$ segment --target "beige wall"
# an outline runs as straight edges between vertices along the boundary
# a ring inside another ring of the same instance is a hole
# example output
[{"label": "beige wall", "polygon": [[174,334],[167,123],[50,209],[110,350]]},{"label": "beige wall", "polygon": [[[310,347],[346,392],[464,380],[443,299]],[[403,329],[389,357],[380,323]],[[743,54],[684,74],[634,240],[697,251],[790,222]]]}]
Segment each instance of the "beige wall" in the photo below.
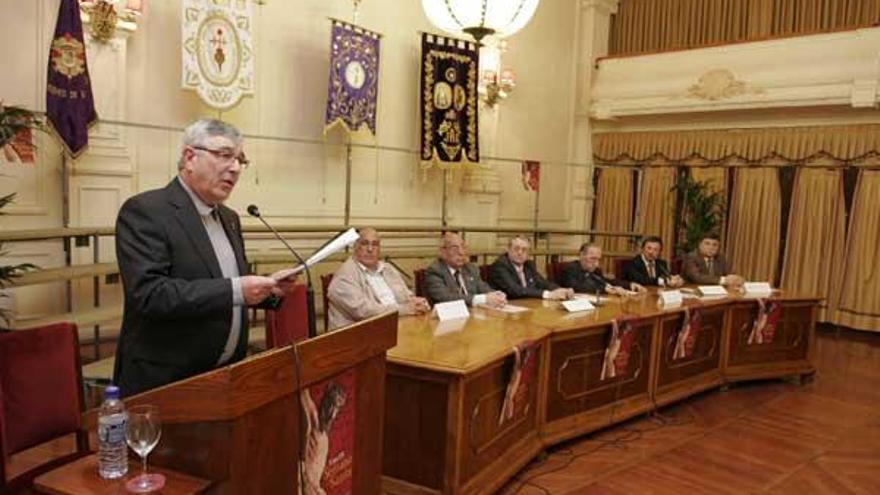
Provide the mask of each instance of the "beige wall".
[{"label": "beige wall", "polygon": [[[328,67],[329,17],[351,20],[351,3],[346,0],[270,0],[254,9],[257,93],[222,115],[204,106],[193,92],[180,90],[180,1],[154,0],[133,34],[123,30],[109,46],[86,42],[98,111],[102,118],[163,127],[180,127],[202,115],[219,116],[238,125],[245,133],[281,139],[248,139],[247,150],[254,163],[239,183],[229,205],[242,213],[247,203],[258,203],[270,221],[279,224],[342,224],[345,201],[345,151],[340,134],[322,135]],[[509,41],[502,65],[517,72],[516,92],[494,109],[481,108],[481,146],[484,155],[543,161],[542,180],[546,193],[541,200],[542,226],[584,227],[587,194],[584,168],[564,165],[573,158],[575,80],[578,66],[576,24],[586,2],[543,0],[530,24]],[[93,129],[89,152],[69,166],[70,226],[112,226],[119,206],[132,193],[165,185],[175,174],[179,131],[102,124]],[[408,149],[417,148],[419,32],[432,30],[417,0],[370,0],[361,3],[359,23],[384,34],[382,43],[377,141],[380,145]],[[354,148],[351,193],[352,222],[386,224],[439,224],[442,204],[442,172],[420,170],[414,153]],[[43,111],[47,53],[59,0],[0,0],[0,99]],[[534,194],[522,191],[519,162],[483,160],[488,169],[479,173],[453,173],[448,181],[449,223],[532,227]],[[0,194],[17,190],[20,201],[0,221],[2,230],[62,226],[62,164],[58,147],[50,137],[40,137],[38,163],[32,167],[2,165]],[[10,248],[16,261],[34,257],[44,267],[64,264],[60,243],[20,243]],[[21,316],[35,317],[58,309],[31,298],[27,290],[18,290],[15,298]],[[91,262],[91,248],[74,250],[73,262]],[[101,243],[101,260],[113,260],[112,241]],[[264,252],[279,249],[273,242],[253,243],[251,247]],[[90,283],[81,284],[76,301],[89,300]],[[501,241],[490,236],[472,241],[487,248]],[[105,300],[118,299],[117,288],[106,289]],[[316,143],[291,143],[290,138],[320,141]],[[414,244],[434,244],[429,239]]]}]

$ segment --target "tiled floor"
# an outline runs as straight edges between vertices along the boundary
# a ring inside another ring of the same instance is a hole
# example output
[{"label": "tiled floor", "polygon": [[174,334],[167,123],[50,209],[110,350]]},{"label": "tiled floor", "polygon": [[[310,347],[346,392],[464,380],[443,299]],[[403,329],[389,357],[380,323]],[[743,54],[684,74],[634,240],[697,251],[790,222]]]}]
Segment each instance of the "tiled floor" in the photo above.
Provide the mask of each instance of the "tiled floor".
[{"label": "tiled floor", "polygon": [[642,418],[557,446],[543,459],[534,461],[500,492],[505,495],[562,494],[733,494],[756,493],[791,494],[880,494],[880,334],[845,333],[820,333],[817,339],[816,374],[812,381],[804,385],[775,381],[736,385],[725,392],[714,390],[662,410],[658,417]]}]

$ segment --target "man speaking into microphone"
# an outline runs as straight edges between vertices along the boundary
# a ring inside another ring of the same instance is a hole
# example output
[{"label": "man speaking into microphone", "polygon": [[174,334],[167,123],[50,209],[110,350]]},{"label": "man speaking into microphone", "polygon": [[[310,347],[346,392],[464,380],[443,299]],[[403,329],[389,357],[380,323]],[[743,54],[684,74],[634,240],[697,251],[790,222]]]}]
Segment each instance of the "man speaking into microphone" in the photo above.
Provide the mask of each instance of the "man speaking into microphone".
[{"label": "man speaking into microphone", "polygon": [[163,188],[140,193],[128,199],[121,208],[116,222],[116,251],[124,288],[124,313],[113,378],[126,397],[238,361],[245,356],[248,337],[248,306],[272,306],[280,296],[292,289],[295,281],[289,278],[282,282],[270,277],[249,275],[239,216],[225,204],[248,162],[244,154],[242,134],[230,124],[212,119],[201,119],[189,125],[184,132],[178,164],[178,176]]},{"label": "man speaking into microphone", "polygon": [[584,243],[579,250],[579,259],[565,265],[562,270],[560,280],[562,286],[572,288],[577,293],[587,293],[591,294],[604,293],[623,295],[628,290],[639,292],[645,292],[646,288],[635,282],[628,282],[609,279],[604,276],[599,266],[602,256],[602,249],[594,244]]}]

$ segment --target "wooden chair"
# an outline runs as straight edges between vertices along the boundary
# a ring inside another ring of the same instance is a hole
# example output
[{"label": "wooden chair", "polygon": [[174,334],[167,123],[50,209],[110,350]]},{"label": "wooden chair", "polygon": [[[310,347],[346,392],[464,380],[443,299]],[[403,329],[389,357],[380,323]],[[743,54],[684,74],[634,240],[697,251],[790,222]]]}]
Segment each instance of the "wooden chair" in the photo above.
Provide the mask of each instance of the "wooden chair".
[{"label": "wooden chair", "polygon": [[329,329],[329,296],[328,292],[329,286],[333,278],[333,273],[328,273],[330,274],[321,275],[322,297],[323,308],[324,330],[326,333]]},{"label": "wooden chair", "polygon": [[416,296],[421,297],[426,297],[425,292],[426,269],[415,269],[414,272],[414,291]]},{"label": "wooden chair", "polygon": [[613,268],[614,272],[613,274],[616,279],[622,279],[624,274],[625,268],[627,264],[631,258],[625,257],[613,257]]},{"label": "wooden chair", "polygon": [[483,264],[479,266],[480,277],[484,282],[489,283],[489,279],[491,270],[491,265],[489,264]]},{"label": "wooden chair", "polygon": [[[0,494],[31,490],[34,478],[61,465],[88,454],[88,439],[81,422],[84,403],[77,328],[75,324],[65,322],[0,334]],[[11,456],[50,441],[71,435],[76,434],[76,451],[54,458],[7,479],[6,464]]]},{"label": "wooden chair", "polygon": [[285,296],[277,309],[271,310],[266,310],[266,345],[268,349],[285,346],[308,339],[308,318],[306,288],[305,284],[297,284],[293,291]]}]

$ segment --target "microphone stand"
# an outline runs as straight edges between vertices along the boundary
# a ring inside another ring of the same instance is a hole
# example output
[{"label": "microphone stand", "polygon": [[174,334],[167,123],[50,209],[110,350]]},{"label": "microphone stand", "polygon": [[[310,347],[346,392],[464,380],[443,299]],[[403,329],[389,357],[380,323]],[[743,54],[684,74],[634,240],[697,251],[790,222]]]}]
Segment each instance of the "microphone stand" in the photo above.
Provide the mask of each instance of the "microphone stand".
[{"label": "microphone stand", "polygon": [[277,239],[281,241],[284,245],[304,267],[306,275],[307,285],[306,296],[307,300],[308,338],[313,338],[317,336],[317,331],[316,324],[314,290],[309,267],[300,255],[289,244],[261,215],[256,205],[251,205],[246,209],[250,215],[259,219],[274,235]]},{"label": "microphone stand", "polygon": [[592,278],[596,281],[601,282],[602,286],[597,286],[596,291],[596,301],[594,305],[598,307],[603,305],[600,294],[604,291],[608,283],[604,278],[597,275],[594,270],[586,273]]}]

